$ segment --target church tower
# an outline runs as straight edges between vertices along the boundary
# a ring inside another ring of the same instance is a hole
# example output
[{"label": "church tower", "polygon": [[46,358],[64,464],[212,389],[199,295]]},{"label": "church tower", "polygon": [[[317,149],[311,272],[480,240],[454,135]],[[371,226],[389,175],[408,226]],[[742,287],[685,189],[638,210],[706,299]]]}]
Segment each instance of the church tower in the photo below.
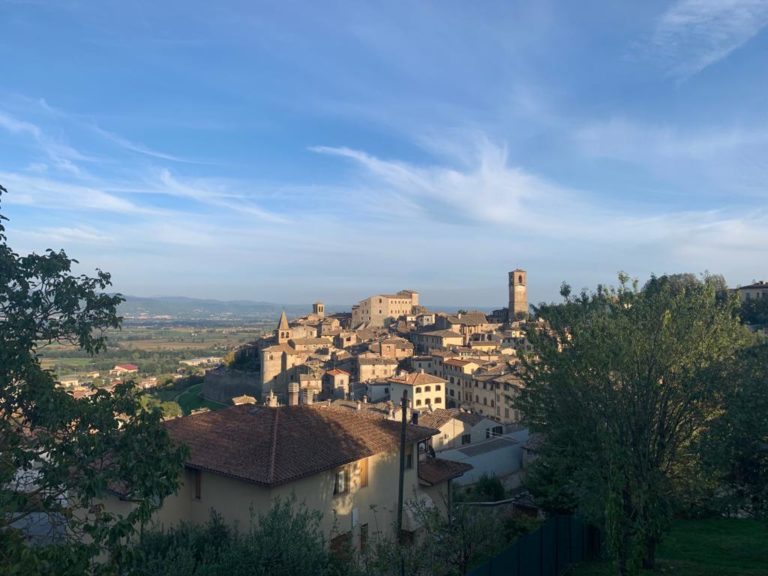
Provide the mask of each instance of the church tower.
[{"label": "church tower", "polygon": [[518,269],[509,272],[509,302],[508,321],[511,322],[516,320],[523,316],[528,316],[527,285],[527,275],[526,270]]},{"label": "church tower", "polygon": [[320,318],[324,318],[325,314],[325,308],[323,303],[321,302],[315,302],[313,305],[313,314],[319,317]]},{"label": "church tower", "polygon": [[279,323],[276,331],[277,339],[278,344],[282,344],[287,343],[291,336],[290,333],[290,329],[285,312],[282,310]]}]

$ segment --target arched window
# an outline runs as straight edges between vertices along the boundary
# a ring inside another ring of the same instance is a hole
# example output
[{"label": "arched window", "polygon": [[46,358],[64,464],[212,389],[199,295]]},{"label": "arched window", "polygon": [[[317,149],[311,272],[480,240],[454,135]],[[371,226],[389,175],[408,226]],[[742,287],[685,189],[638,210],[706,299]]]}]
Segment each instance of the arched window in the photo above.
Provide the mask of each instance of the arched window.
[{"label": "arched window", "polygon": [[523,283],[523,277],[524,276],[520,275],[518,277],[518,283],[521,284]]}]

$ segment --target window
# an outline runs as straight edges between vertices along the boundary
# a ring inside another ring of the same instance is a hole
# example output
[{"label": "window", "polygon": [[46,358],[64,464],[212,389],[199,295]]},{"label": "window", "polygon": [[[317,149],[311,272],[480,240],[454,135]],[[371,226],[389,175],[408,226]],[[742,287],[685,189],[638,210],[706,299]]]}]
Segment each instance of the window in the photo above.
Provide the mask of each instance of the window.
[{"label": "window", "polygon": [[202,472],[199,470],[194,470],[194,479],[195,493],[194,497],[196,501],[201,499],[202,479]]},{"label": "window", "polygon": [[416,387],[415,389],[415,393],[421,393],[421,387]]},{"label": "window", "polygon": [[509,408],[505,408],[505,418],[509,418],[510,414],[509,413]]},{"label": "window", "polygon": [[363,551],[367,548],[368,535],[368,524],[362,524],[360,527],[360,550]]},{"label": "window", "polygon": [[431,386],[425,386],[424,391],[427,392],[431,392]]},{"label": "window", "polygon": [[343,560],[349,560],[350,545],[352,544],[352,536],[351,532],[345,532],[347,533],[340,534],[331,539],[330,544],[330,550],[332,555],[337,558]]},{"label": "window", "polygon": [[436,397],[438,398],[435,398],[434,402],[437,404],[441,404],[442,403],[442,399],[440,397]]},{"label": "window", "polygon": [[416,402],[416,406],[420,406],[422,403],[423,402],[419,399],[417,399]]},{"label": "window", "polygon": [[336,472],[334,483],[334,495],[337,495],[346,493],[349,491],[347,473],[346,469],[343,469]]},{"label": "window", "polygon": [[492,407],[496,406],[495,405],[495,404],[494,400],[491,400],[490,405]]},{"label": "window", "polygon": [[484,397],[483,402],[484,405],[487,405],[488,404],[487,399],[488,398]]},{"label": "window", "polygon": [[479,403],[479,396],[475,395],[475,402]]},{"label": "window", "polygon": [[360,487],[368,487],[368,458],[359,461],[360,481]]},{"label": "window", "polygon": [[452,388],[450,391],[449,389],[449,394],[452,398],[453,397],[455,396],[454,391]]},{"label": "window", "polygon": [[435,387],[435,391],[439,392],[440,390],[441,392],[441,385],[436,385]]},{"label": "window", "polygon": [[463,434],[461,437],[461,441],[462,445],[470,444],[471,442],[471,435],[469,434]]}]

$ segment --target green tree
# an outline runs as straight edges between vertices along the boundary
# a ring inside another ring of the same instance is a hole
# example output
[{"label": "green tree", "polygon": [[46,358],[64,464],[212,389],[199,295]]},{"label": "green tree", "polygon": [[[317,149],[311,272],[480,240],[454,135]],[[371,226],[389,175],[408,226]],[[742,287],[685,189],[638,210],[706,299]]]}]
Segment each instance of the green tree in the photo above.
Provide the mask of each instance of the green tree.
[{"label": "green tree", "polygon": [[718,282],[709,278],[652,277],[642,290],[623,273],[616,288],[600,286],[593,292],[585,291],[575,297],[567,285],[563,285],[564,304],[539,307],[537,313],[546,323],[528,327],[528,338],[538,354],[523,360],[525,386],[516,402],[533,431],[544,433],[546,439],[534,468],[544,471],[538,478],[548,478],[560,488],[554,491],[562,506],[572,505],[605,527],[610,548],[617,559],[620,575],[636,572],[641,564],[653,567],[656,547],[667,528],[679,484],[693,476],[699,462],[693,444],[717,412],[719,396],[727,382],[711,366],[732,359],[750,337],[738,321],[736,299],[717,297]]},{"label": "green tree", "polygon": [[308,509],[293,498],[277,499],[266,513],[252,516],[248,530],[242,533],[230,528],[214,513],[206,525],[200,526],[181,524],[169,530],[148,532],[144,535],[126,572],[150,576],[185,576],[226,574],[232,576],[307,576],[340,575],[347,572],[343,566],[336,567],[327,547],[320,528],[321,513]]},{"label": "green tree", "polygon": [[[163,497],[176,490],[182,458],[182,449],[173,447],[161,424],[158,410],[141,410],[138,393],[131,384],[117,387],[113,395],[101,390],[89,398],[76,400],[57,385],[53,374],[42,369],[38,353],[51,343],[73,343],[92,355],[105,348],[105,331],[120,326],[116,308],[123,298],[102,292],[110,285],[110,275],[99,270],[95,277],[72,274],[73,261],[62,250],[19,256],[7,244],[2,214],[0,217],[0,563],[7,574],[61,573],[82,574],[88,569],[105,571],[120,562],[127,549],[125,543],[136,527],[146,521]],[[118,490],[137,503],[131,512],[120,515],[108,512],[100,503],[112,488]],[[41,546],[29,546],[26,540],[32,520],[47,531]],[[95,565],[92,559],[106,551],[109,561]],[[0,186],[0,196],[7,191]]]},{"label": "green tree", "polygon": [[723,378],[727,378],[731,385],[723,390],[723,409],[715,419],[700,443],[702,456],[706,465],[706,472],[719,480],[718,490],[713,493],[714,500],[722,500],[726,512],[739,515],[746,513],[768,520],[768,343],[763,342],[741,352],[735,359],[722,366]]},{"label": "green tree", "polygon": [[768,298],[751,298],[742,302],[741,311],[741,316],[743,321],[747,324],[758,326],[764,326],[768,325]]}]

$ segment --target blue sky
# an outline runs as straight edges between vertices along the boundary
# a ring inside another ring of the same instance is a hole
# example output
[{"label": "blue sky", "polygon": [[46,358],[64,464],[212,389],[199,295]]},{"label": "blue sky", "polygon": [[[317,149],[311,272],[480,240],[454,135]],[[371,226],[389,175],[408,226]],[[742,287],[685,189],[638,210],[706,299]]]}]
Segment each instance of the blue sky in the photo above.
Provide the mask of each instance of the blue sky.
[{"label": "blue sky", "polygon": [[644,280],[649,274],[686,271],[723,273],[732,287],[768,276],[768,0],[413,2],[264,2],[0,0],[0,181],[9,191],[2,201],[12,247],[21,252],[64,247],[85,272],[98,267],[112,272],[115,288],[127,294],[256,299],[288,303],[350,303],[378,291],[418,289],[427,305],[504,305],[508,269],[527,268],[532,302],[555,299],[563,279],[577,288],[613,282],[619,269]]}]

